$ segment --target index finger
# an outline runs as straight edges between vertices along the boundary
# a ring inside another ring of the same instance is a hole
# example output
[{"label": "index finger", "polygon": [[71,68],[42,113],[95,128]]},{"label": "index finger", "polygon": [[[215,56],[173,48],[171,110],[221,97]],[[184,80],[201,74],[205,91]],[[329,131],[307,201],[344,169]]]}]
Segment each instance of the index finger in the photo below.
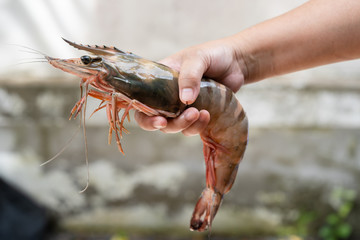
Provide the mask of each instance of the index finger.
[{"label": "index finger", "polygon": [[153,131],[164,128],[167,126],[167,121],[164,117],[158,116],[154,116],[150,117],[143,113],[138,111],[135,111],[134,117],[140,127],[145,130],[149,131]]}]

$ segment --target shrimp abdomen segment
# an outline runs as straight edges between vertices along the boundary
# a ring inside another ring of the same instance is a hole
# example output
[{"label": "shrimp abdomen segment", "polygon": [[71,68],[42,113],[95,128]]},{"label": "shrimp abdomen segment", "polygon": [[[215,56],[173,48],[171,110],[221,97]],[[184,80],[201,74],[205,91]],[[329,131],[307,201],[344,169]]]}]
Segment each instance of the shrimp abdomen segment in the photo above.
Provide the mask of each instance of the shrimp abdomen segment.
[{"label": "shrimp abdomen segment", "polygon": [[222,85],[210,80],[206,80],[201,83],[200,95],[196,101],[192,106],[198,109],[205,109],[209,111],[210,115],[210,122],[204,131],[200,134],[204,144],[204,153],[206,169],[206,186],[197,203],[192,216],[190,227],[193,230],[202,231],[211,226],[212,221],[219,207],[224,194],[230,190],[235,180],[239,164],[244,154],[248,139],[248,121],[245,113],[242,107],[231,90]]}]

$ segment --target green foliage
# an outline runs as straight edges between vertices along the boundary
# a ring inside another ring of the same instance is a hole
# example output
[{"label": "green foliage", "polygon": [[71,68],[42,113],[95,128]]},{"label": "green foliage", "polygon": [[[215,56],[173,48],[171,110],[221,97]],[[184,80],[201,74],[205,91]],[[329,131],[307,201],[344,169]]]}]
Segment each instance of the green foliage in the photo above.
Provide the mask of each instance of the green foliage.
[{"label": "green foliage", "polygon": [[316,218],[316,212],[304,211],[302,212],[301,212],[296,222],[296,231],[298,235],[303,236],[307,236],[309,233],[309,226]]},{"label": "green foliage", "polygon": [[356,192],[353,190],[342,188],[334,188],[331,192],[328,201],[329,205],[325,205],[321,208],[315,204],[313,205],[305,205],[302,209],[298,209],[296,220],[289,226],[279,229],[279,235],[286,236],[294,235],[305,238],[316,235],[316,233],[321,240],[344,240],[349,238],[353,230],[353,228],[349,222],[349,216],[354,209],[354,204],[356,200]]},{"label": "green foliage", "polygon": [[307,211],[304,210],[300,211],[296,220],[291,226],[282,227],[279,231],[279,235],[284,236],[300,236],[305,237],[311,235],[310,229],[310,225],[316,220],[317,216],[317,214],[313,211]]},{"label": "green foliage", "polygon": [[120,232],[122,233],[118,233],[114,235],[109,239],[111,240],[129,240],[129,238],[126,233]]},{"label": "green foliage", "polygon": [[327,216],[323,225],[320,229],[318,234],[322,239],[327,240],[332,240],[347,239],[351,234],[352,230],[352,226],[348,222],[348,217],[351,212],[353,208],[354,202],[356,198],[356,192],[352,190],[341,188],[335,188],[332,193],[330,198],[330,202],[333,208],[333,212]]}]

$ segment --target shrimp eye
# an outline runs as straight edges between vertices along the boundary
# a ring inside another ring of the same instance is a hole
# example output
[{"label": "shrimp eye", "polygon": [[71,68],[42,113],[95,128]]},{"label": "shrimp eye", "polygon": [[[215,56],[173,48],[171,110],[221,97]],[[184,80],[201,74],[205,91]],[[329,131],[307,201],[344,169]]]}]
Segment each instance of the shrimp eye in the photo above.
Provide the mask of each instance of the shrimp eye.
[{"label": "shrimp eye", "polygon": [[80,58],[83,64],[87,65],[91,63],[92,62],[92,58],[89,56],[85,55]]}]

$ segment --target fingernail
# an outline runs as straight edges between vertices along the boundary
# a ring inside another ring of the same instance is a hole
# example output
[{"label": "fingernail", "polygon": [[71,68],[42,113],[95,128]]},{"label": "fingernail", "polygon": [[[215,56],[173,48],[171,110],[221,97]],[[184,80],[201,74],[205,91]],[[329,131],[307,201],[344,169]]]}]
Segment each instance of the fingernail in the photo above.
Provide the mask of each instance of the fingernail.
[{"label": "fingernail", "polygon": [[165,127],[163,123],[161,122],[163,121],[155,121],[153,125],[155,127],[153,128],[160,129],[161,129]]},{"label": "fingernail", "polygon": [[181,100],[187,104],[193,100],[193,94],[194,94],[192,89],[190,88],[184,88],[181,93]]}]

